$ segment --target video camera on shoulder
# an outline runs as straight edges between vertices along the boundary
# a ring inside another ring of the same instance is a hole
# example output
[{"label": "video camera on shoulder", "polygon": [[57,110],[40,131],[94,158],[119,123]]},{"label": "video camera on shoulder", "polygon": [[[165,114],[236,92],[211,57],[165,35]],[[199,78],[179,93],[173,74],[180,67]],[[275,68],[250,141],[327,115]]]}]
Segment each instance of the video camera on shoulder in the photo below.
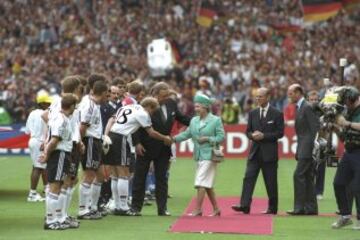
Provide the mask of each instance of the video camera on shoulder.
[{"label": "video camera on shoulder", "polygon": [[321,110],[321,114],[323,118],[324,123],[335,123],[336,117],[340,114],[342,114],[345,108],[343,102],[338,100],[342,99],[342,93],[340,92],[338,87],[335,87],[328,90],[319,105],[319,109]]},{"label": "video camera on shoulder", "polygon": [[[340,87],[334,87],[328,90],[319,105],[321,112],[322,117],[325,128],[329,133],[326,146],[324,153],[327,166],[332,167],[336,167],[338,163],[338,158],[335,150],[331,143],[332,143],[332,127],[336,120],[337,116],[345,114],[346,103],[351,102],[355,102],[359,97],[359,93],[357,89],[351,86],[342,86]],[[347,141],[351,141],[355,142],[360,141],[360,133],[356,134],[345,130],[342,135]]]}]

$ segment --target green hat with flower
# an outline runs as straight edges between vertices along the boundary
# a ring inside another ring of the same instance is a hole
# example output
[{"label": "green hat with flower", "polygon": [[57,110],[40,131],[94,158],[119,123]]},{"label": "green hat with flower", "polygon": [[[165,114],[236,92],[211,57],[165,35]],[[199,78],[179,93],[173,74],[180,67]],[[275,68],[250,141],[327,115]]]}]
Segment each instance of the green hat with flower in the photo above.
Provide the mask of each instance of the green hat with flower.
[{"label": "green hat with flower", "polygon": [[195,95],[194,99],[194,103],[198,103],[204,105],[205,107],[209,107],[213,104],[214,100],[206,95],[205,94],[201,94],[199,93]]}]

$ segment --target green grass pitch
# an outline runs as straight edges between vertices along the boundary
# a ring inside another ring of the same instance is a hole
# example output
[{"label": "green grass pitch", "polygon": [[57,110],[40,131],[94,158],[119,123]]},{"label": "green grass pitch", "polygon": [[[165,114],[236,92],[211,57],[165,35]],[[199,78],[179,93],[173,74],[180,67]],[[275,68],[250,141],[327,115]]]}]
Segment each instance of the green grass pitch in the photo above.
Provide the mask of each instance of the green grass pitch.
[{"label": "green grass pitch", "polygon": [[[31,162],[27,157],[0,157],[0,239],[84,239],[88,240],[99,239],[105,240],[112,239],[139,239],[143,240],[150,239],[156,240],[169,239],[240,239],[297,239],[301,240],[338,239],[354,240],[360,238],[360,232],[354,231],[349,227],[338,230],[333,230],[329,227],[336,217],[315,217],[311,216],[303,217],[278,216],[274,217],[273,235],[268,236],[229,234],[207,234],[173,233],[168,232],[169,227],[183,212],[190,200],[196,194],[193,185],[194,169],[195,165],[193,161],[188,159],[179,159],[172,166],[170,178],[169,191],[173,198],[169,199],[168,207],[173,216],[169,217],[157,217],[155,205],[144,208],[142,217],[127,217],[109,216],[99,221],[82,221],[79,229],[62,231],[43,231],[43,224],[45,207],[43,203],[27,203],[26,198],[28,193]],[[226,161],[219,166],[215,189],[218,196],[238,196],[240,193],[246,161],[234,160]],[[292,208],[293,198],[293,184],[292,177],[295,166],[295,160],[284,160],[279,163],[279,211],[283,212]],[[319,210],[323,213],[332,213],[337,210],[332,187],[332,180],[336,169],[328,168],[326,174],[326,183],[324,199],[319,202]],[[262,176],[260,174],[253,197],[266,197]],[[78,194],[75,193],[70,214],[76,215],[77,198]]]}]

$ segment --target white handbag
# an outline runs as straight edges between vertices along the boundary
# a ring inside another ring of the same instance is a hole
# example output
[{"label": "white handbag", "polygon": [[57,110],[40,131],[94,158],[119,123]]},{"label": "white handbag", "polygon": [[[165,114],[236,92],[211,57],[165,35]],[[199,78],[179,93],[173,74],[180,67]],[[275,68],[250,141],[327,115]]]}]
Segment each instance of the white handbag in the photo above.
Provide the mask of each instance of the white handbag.
[{"label": "white handbag", "polygon": [[211,161],[218,163],[220,163],[224,161],[224,157],[223,148],[222,146],[215,146],[217,145],[213,146],[212,150],[212,154]]}]

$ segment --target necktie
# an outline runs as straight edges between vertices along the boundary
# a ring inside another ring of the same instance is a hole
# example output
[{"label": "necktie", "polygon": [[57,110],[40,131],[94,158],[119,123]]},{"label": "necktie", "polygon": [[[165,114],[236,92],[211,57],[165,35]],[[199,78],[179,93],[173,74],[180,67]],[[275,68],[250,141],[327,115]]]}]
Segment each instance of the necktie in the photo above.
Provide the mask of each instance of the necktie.
[{"label": "necktie", "polygon": [[166,122],[167,118],[166,109],[166,107],[162,106],[160,108],[161,117],[163,122]]},{"label": "necktie", "polygon": [[264,120],[265,116],[265,109],[263,108],[261,108],[261,115],[260,119],[261,121]]}]

